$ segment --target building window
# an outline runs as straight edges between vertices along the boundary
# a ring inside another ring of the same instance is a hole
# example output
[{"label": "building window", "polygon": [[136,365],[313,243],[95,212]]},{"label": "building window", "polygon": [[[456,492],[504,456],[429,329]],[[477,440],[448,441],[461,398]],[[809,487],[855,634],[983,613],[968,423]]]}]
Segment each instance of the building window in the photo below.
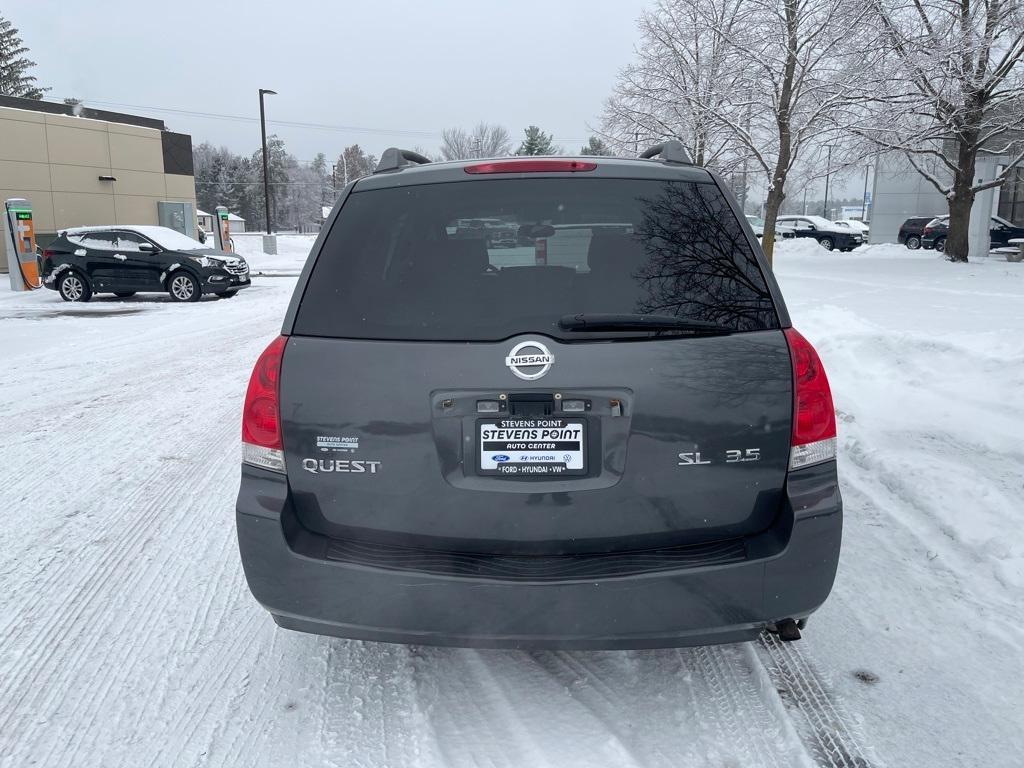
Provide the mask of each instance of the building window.
[{"label": "building window", "polygon": [[1000,187],[999,194],[998,215],[1018,226],[1024,226],[1024,168],[1017,167],[1010,173],[1005,183]]}]

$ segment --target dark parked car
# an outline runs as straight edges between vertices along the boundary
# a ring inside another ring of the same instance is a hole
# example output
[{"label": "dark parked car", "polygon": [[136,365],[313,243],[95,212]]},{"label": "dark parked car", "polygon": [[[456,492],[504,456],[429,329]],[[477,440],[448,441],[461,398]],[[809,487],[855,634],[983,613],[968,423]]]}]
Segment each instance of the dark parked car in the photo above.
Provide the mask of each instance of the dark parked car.
[{"label": "dark parked car", "polygon": [[[991,217],[990,236],[990,248],[1007,247],[1009,239],[1024,238],[1024,227],[1019,227],[1004,219],[997,216]],[[948,233],[949,215],[935,218],[929,222],[923,230],[922,239],[923,248],[929,249],[933,248],[940,252],[944,251],[945,243]]]},{"label": "dark parked car", "polygon": [[922,244],[922,236],[926,225],[936,217],[933,216],[919,216],[906,219],[901,226],[898,233],[897,242],[900,244],[905,244],[908,249],[915,250],[920,248]]},{"label": "dark parked car", "polygon": [[[523,648],[646,648],[750,640],[767,627],[789,641],[830,594],[840,551],[842,507],[836,472],[836,422],[827,378],[813,346],[793,328],[777,284],[725,181],[690,161],[679,142],[648,149],[644,158],[510,158],[430,164],[419,154],[389,148],[375,173],[352,184],[337,204],[295,290],[283,327],[255,364],[242,410],[243,465],[235,519],[249,589],[280,626],[308,632],[390,642]],[[448,235],[453,220],[511,215],[532,243],[533,258],[487,247],[486,237],[456,239]]]},{"label": "dark parked car", "polygon": [[815,238],[821,246],[827,250],[851,251],[864,243],[865,239],[861,232],[839,225],[822,217],[810,215],[785,215],[777,217],[777,222],[793,229],[797,238]]},{"label": "dark parked car", "polygon": [[65,301],[89,301],[94,294],[111,293],[120,297],[129,297],[138,292],[167,292],[174,301],[198,301],[203,294],[213,294],[223,298],[233,297],[239,290],[250,285],[249,270],[245,260],[234,254],[210,248],[172,229],[155,226],[120,226],[71,229],[63,232],[43,251],[44,285],[57,291]]},{"label": "dark parked car", "polygon": [[[764,230],[764,220],[758,216],[748,214],[746,217],[756,237],[762,238]],[[777,222],[775,231],[777,237],[784,239],[790,239],[795,237],[795,231],[789,226]]]}]

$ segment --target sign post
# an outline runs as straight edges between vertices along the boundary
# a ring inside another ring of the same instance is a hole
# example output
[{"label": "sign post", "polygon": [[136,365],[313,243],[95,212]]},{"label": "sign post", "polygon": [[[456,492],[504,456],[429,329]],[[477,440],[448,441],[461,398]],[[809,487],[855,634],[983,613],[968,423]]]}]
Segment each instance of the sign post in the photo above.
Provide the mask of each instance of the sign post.
[{"label": "sign post", "polygon": [[19,198],[5,200],[5,214],[4,218],[6,234],[4,238],[7,254],[11,289],[15,291],[25,291],[34,290],[42,287],[36,251],[34,228],[31,203],[27,200]]}]

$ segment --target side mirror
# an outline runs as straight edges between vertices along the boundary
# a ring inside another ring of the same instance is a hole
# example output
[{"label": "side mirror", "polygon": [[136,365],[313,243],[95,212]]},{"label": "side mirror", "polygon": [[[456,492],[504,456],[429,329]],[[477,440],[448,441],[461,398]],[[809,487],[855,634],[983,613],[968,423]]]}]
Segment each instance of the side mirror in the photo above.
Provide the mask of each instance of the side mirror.
[{"label": "side mirror", "polygon": [[147,253],[155,253],[158,249],[151,243],[145,242],[147,243],[140,243],[138,247],[139,251]]}]

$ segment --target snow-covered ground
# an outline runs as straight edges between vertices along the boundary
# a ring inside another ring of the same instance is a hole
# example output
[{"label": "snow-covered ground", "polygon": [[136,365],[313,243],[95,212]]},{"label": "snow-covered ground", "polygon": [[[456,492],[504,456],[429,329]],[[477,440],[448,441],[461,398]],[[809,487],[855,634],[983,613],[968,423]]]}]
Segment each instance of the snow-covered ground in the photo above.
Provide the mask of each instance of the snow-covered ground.
[{"label": "snow-covered ground", "polygon": [[[179,305],[155,296],[67,305],[50,291],[18,296],[0,288],[0,379],[6,407],[0,432],[0,506],[7,520],[0,528],[0,765],[7,766],[577,766],[1020,766],[1024,750],[1024,449],[1024,266],[991,259],[963,266],[893,246],[873,246],[848,254],[826,253],[811,243],[780,245],[775,266],[795,323],[817,346],[829,369],[840,418],[840,470],[847,513],[843,556],[835,591],[798,643],[637,652],[530,653],[395,646],[312,637],[277,629],[244,586],[234,536],[233,507],[238,475],[238,414],[251,363],[278,328],[295,278],[259,277],[235,299]],[[241,249],[257,270],[297,273],[310,242],[294,238],[276,259]]]},{"label": "snow-covered ground", "polygon": [[247,260],[253,273],[257,275],[271,275],[275,276],[298,275],[301,271],[315,236],[305,235],[277,235],[277,255],[271,255],[263,252],[263,235],[259,233],[233,233],[232,238],[236,252]]}]

